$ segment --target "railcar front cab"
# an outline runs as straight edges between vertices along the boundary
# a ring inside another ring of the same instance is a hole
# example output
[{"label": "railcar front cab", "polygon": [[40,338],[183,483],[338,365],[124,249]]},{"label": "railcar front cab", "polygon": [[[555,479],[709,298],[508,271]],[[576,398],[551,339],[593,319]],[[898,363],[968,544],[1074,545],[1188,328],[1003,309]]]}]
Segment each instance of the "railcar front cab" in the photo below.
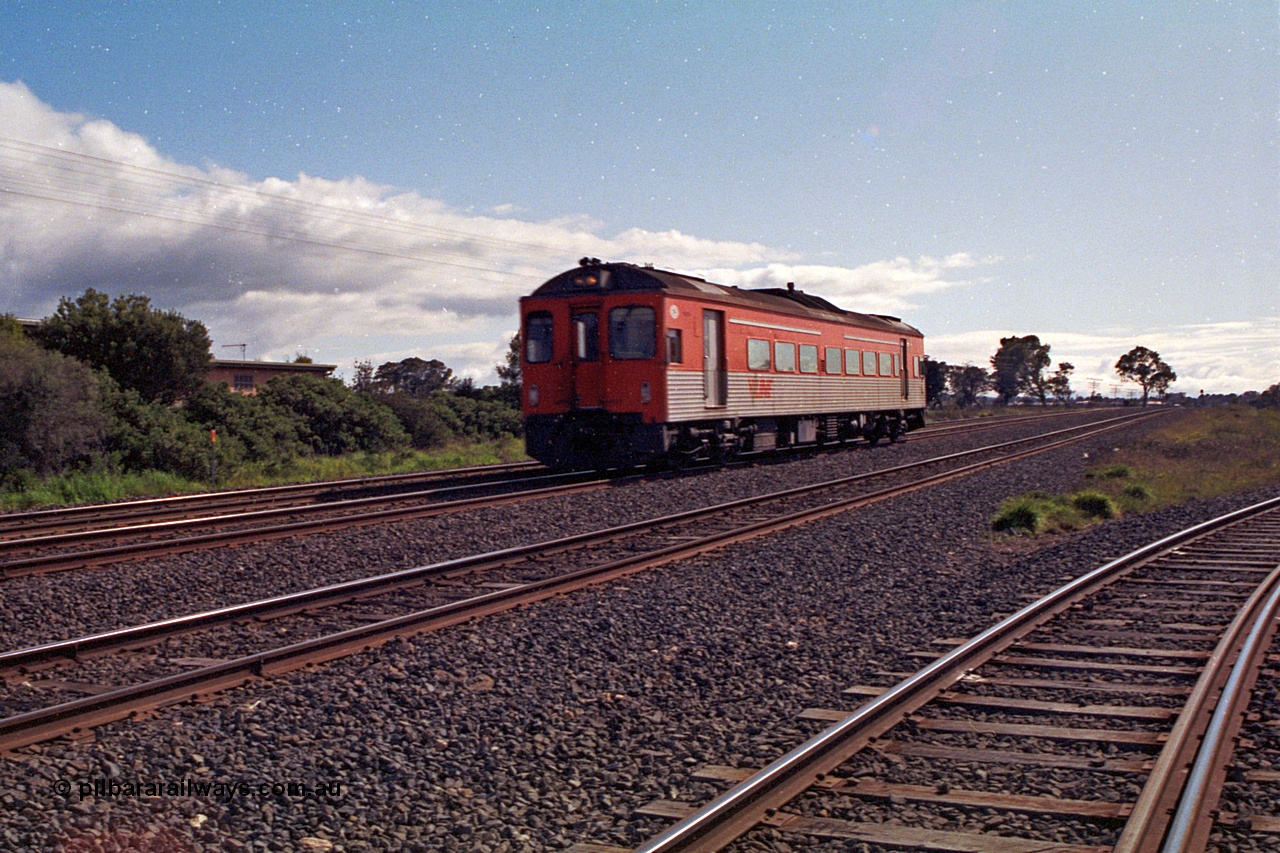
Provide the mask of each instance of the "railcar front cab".
[{"label": "railcar front cab", "polygon": [[609,467],[642,464],[667,452],[667,436],[661,422],[665,409],[664,354],[658,348],[659,318],[664,299],[660,284],[623,266],[607,267],[586,264],[549,281],[522,301],[524,341],[523,377],[526,442],[528,454],[553,467]]}]

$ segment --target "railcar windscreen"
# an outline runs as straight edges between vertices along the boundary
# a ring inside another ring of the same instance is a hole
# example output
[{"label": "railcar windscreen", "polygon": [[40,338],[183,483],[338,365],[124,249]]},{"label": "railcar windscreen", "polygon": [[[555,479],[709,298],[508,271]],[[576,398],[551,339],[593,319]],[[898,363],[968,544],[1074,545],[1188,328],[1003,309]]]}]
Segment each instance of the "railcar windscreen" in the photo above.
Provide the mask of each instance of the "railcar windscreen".
[{"label": "railcar windscreen", "polygon": [[651,359],[655,356],[656,322],[654,308],[647,306],[623,306],[614,308],[609,313],[609,353],[611,358],[617,360],[640,359]]},{"label": "railcar windscreen", "polygon": [[553,321],[550,312],[533,312],[528,315],[526,322],[526,361],[530,363],[542,363],[549,362],[553,355]]}]

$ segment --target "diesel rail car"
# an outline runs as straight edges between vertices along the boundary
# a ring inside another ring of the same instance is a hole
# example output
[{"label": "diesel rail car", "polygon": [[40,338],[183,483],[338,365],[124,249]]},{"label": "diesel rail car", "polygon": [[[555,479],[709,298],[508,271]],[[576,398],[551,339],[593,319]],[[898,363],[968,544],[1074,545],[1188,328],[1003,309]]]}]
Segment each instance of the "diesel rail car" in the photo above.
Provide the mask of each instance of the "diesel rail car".
[{"label": "diesel rail car", "polygon": [[852,312],[794,288],[741,289],[646,266],[583,259],[579,266],[554,277],[521,300],[523,412],[528,455],[556,468],[608,468],[662,462],[729,459],[742,452],[845,442],[860,438],[875,443],[924,425],[925,392],[923,335],[896,317]]}]

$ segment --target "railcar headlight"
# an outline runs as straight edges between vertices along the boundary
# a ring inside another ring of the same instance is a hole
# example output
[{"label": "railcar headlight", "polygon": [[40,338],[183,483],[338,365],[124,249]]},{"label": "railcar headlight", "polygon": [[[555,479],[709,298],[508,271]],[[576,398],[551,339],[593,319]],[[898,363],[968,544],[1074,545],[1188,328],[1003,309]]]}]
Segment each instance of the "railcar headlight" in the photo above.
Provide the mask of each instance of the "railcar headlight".
[{"label": "railcar headlight", "polygon": [[651,388],[649,382],[642,382],[640,388],[640,397],[642,404],[647,404],[651,402]]},{"label": "railcar headlight", "polygon": [[540,397],[538,385],[534,384],[529,386],[528,396],[529,404],[532,406],[538,406]]}]

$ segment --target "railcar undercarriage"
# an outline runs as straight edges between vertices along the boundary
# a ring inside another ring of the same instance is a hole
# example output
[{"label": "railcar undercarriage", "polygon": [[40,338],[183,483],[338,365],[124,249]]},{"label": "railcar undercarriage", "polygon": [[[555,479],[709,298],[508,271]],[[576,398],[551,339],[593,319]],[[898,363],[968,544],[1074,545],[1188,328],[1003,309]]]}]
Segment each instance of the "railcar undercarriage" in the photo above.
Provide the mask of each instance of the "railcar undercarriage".
[{"label": "railcar undercarriage", "polygon": [[828,446],[864,439],[873,446],[884,440],[895,442],[909,431],[924,426],[924,412],[916,408],[885,411],[712,420],[669,424],[644,424],[635,414],[615,414],[597,410],[585,410],[559,415],[531,415],[526,422],[526,444],[529,455],[553,468],[596,469],[628,467],[646,464],[726,463],[743,453],[768,451],[803,446]]}]

